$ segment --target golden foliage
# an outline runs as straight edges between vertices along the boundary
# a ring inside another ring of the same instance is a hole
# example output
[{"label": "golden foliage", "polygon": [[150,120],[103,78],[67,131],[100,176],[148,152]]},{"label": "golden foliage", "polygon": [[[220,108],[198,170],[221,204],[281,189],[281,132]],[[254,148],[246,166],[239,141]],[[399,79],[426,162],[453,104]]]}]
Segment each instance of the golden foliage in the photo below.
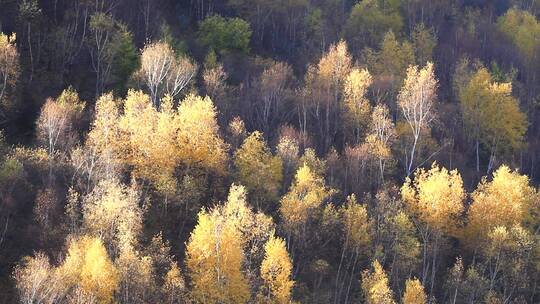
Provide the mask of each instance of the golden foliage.
[{"label": "golden foliage", "polygon": [[291,295],[294,282],[291,278],[292,268],[292,263],[286,248],[284,240],[279,238],[271,237],[265,245],[265,257],[261,264],[261,278],[263,279],[265,287],[268,289],[270,298],[274,300],[273,303],[285,304],[291,302]]},{"label": "golden foliage", "polygon": [[223,219],[217,210],[210,212],[203,211],[199,213],[197,225],[193,231],[187,244],[186,256],[186,264],[192,285],[191,294],[194,301],[198,303],[247,303],[250,296],[248,284],[246,279],[241,271],[244,255],[242,248],[242,237],[240,233],[232,223]]},{"label": "golden foliage", "polygon": [[318,74],[320,78],[331,83],[328,84],[339,83],[344,80],[346,76],[349,72],[352,64],[352,56],[349,54],[347,45],[344,40],[340,40],[337,44],[333,44],[325,55],[321,59],[317,66],[318,70]]},{"label": "golden foliage", "polygon": [[418,279],[407,279],[406,283],[405,291],[403,295],[402,302],[404,304],[423,304],[427,303],[427,297],[423,287],[421,283]]},{"label": "golden foliage", "polygon": [[150,179],[162,192],[169,193],[176,189],[175,170],[181,165],[189,167],[197,167],[219,173],[224,173],[228,147],[218,134],[219,130],[216,117],[217,113],[210,99],[192,95],[187,96],[177,109],[174,109],[172,99],[168,97],[164,98],[159,111],[152,106],[149,96],[139,91],[130,90],[125,101],[124,113],[119,120],[123,162],[133,168],[133,173],[136,177]]},{"label": "golden foliage", "polygon": [[345,236],[345,246],[354,251],[359,252],[364,249],[368,248],[371,242],[372,224],[368,216],[366,207],[358,203],[354,194],[349,196],[345,205],[341,207],[341,215],[343,224],[343,228]]},{"label": "golden foliage", "polygon": [[392,292],[388,284],[388,279],[386,274],[379,262],[375,260],[372,265],[372,270],[365,270],[362,274],[361,286],[363,291],[365,302],[367,304],[393,304],[397,303],[394,301]]},{"label": "golden foliage", "polygon": [[108,248],[116,252],[124,246],[136,245],[142,226],[143,212],[139,206],[139,194],[136,188],[127,188],[115,180],[103,180],[95,187],[93,191],[84,198],[83,203],[83,226],[88,234],[95,236],[100,237]]},{"label": "golden foliage", "polygon": [[344,114],[350,128],[354,129],[353,133],[357,142],[358,142],[363,128],[365,128],[368,124],[370,108],[369,100],[365,96],[368,88],[372,82],[372,78],[369,72],[365,69],[361,70],[354,67],[344,80],[343,94]]},{"label": "golden foliage", "polygon": [[527,122],[526,115],[520,110],[518,100],[512,96],[512,87],[511,83],[500,83],[494,82],[490,73],[486,68],[481,68],[474,74],[473,74],[469,81],[459,92],[463,116],[464,120],[469,136],[485,144],[494,153],[498,151],[508,152],[521,147],[523,143],[523,138],[527,129]]},{"label": "golden foliage", "polygon": [[13,34],[9,36],[4,34],[0,32],[0,104],[4,103],[5,101],[6,94],[10,88],[10,87],[14,87],[17,81],[20,74],[19,54],[16,45],[16,36],[17,35]]},{"label": "golden foliage", "polygon": [[53,157],[58,150],[67,151],[76,143],[77,137],[77,130],[76,125],[81,118],[85,103],[80,100],[78,94],[70,88],[63,91],[57,99],[48,98],[41,110],[37,123],[37,134],[39,140],[48,150],[49,156]]},{"label": "golden foliage", "polygon": [[118,271],[110,259],[104,246],[99,238],[84,236],[78,239],[74,239],[70,241],[67,255],[64,263],[60,266],[59,271],[65,276],[67,285],[76,292],[81,292],[85,298],[90,299],[92,303],[112,303],[114,292],[119,288],[119,275]]},{"label": "golden foliage", "polygon": [[288,193],[281,198],[280,213],[286,227],[290,231],[294,230],[299,226],[305,224],[313,210],[318,208],[334,193],[324,185],[324,179],[316,174],[310,167],[305,164],[299,168],[296,174],[295,179]]},{"label": "golden foliage", "polygon": [[203,98],[190,93],[182,102],[178,108],[178,120],[179,130],[177,136],[177,140],[179,147],[179,154],[183,162],[188,165],[201,165],[205,168],[222,173],[224,172],[228,146],[219,136],[219,127],[217,123],[217,111],[209,97]]},{"label": "golden foliage", "polygon": [[263,138],[261,132],[255,131],[248,136],[244,141],[242,145],[236,152],[234,156],[234,163],[237,170],[237,177],[240,183],[246,186],[249,191],[256,201],[258,207],[263,203],[273,202],[278,200],[280,187],[283,176],[283,169],[282,160],[277,156],[272,155],[270,150]]},{"label": "golden foliage", "polygon": [[494,227],[503,227],[510,228],[516,225],[524,224],[528,219],[530,212],[534,207],[533,204],[536,191],[529,184],[529,179],[526,175],[521,175],[516,171],[511,171],[508,167],[503,165],[493,174],[493,178],[491,182],[484,177],[472,195],[472,203],[469,209],[468,216],[468,224],[466,228],[466,236],[471,245],[479,241],[485,240],[488,235]]},{"label": "golden foliage", "polygon": [[445,168],[433,163],[431,170],[420,169],[415,172],[414,181],[407,177],[405,182],[401,189],[401,194],[406,206],[410,213],[414,215],[430,229],[447,234],[455,233],[459,223],[458,218],[461,214],[463,210],[463,201],[466,195],[463,186],[463,182],[459,173],[455,170],[449,171]]}]

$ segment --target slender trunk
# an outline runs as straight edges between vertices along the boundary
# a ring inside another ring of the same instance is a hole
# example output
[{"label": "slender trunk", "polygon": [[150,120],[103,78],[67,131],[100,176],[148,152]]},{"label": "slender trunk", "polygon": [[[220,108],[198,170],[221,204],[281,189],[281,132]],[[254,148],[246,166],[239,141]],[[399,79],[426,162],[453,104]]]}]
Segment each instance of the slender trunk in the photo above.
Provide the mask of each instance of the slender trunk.
[{"label": "slender trunk", "polygon": [[34,70],[34,64],[32,47],[31,40],[31,26],[30,22],[28,22],[27,27],[27,41],[29,49],[30,64],[31,70],[30,75],[29,82],[32,82]]},{"label": "slender trunk", "polygon": [[417,134],[415,134],[414,137],[413,145],[411,150],[409,164],[407,170],[407,175],[408,177],[411,173],[416,147],[418,141],[419,135]]},{"label": "slender trunk", "polygon": [[480,140],[476,139],[476,168],[477,174],[480,170],[479,169],[479,141]]}]

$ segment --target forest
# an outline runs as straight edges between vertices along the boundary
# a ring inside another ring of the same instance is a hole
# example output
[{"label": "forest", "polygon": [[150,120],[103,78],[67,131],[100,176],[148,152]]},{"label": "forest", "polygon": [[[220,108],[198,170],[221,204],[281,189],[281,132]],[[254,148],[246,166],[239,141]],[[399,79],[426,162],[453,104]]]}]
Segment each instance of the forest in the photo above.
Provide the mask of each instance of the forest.
[{"label": "forest", "polygon": [[0,0],[0,304],[122,304],[153,303],[176,304],[469,304],[511,304],[540,303],[540,115],[540,0]]}]

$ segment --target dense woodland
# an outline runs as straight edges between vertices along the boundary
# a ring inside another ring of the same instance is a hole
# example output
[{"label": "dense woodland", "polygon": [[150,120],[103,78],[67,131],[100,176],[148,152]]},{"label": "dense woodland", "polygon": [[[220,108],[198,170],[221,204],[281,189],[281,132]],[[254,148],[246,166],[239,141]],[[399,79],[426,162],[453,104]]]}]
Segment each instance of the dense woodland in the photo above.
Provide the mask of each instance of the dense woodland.
[{"label": "dense woodland", "polygon": [[370,304],[477,303],[540,303],[540,100],[540,0],[0,0],[0,303],[168,303],[275,303],[366,303]]}]

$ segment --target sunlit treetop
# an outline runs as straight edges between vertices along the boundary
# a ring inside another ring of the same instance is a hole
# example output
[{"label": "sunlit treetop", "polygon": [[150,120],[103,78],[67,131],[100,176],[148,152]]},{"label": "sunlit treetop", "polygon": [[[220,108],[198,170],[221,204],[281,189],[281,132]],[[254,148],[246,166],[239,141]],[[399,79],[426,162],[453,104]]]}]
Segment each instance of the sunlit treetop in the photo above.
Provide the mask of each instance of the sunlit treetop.
[{"label": "sunlit treetop", "polygon": [[445,168],[433,163],[432,168],[428,170],[423,169],[419,169],[415,172],[413,181],[408,176],[401,190],[401,194],[407,208],[412,214],[416,216],[429,228],[445,233],[454,233],[459,223],[459,217],[463,210],[463,201],[466,195],[461,177],[457,170],[449,171]]}]

